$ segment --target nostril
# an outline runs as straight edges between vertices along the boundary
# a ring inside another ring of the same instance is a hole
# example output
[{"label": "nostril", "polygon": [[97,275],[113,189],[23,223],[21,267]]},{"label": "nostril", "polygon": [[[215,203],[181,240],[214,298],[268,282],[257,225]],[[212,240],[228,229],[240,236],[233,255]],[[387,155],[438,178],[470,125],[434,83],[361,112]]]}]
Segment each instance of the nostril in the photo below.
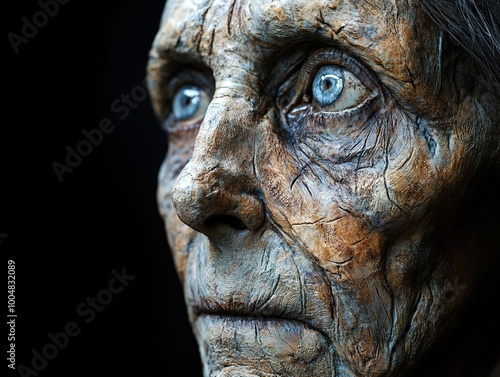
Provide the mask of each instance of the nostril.
[{"label": "nostril", "polygon": [[247,229],[246,225],[238,218],[234,216],[228,215],[215,215],[209,217],[205,222],[205,226],[210,228],[217,227],[222,225],[226,225],[236,230],[243,230]]}]

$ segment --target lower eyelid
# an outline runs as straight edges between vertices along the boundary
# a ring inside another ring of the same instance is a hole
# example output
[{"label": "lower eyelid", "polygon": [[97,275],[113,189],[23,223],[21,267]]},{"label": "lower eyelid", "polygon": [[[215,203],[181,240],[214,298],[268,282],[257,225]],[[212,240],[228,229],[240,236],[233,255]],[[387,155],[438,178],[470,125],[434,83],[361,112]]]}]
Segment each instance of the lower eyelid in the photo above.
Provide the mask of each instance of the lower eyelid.
[{"label": "lower eyelid", "polygon": [[360,125],[360,123],[364,124],[380,107],[380,102],[377,93],[373,93],[368,97],[366,98],[364,102],[357,107],[335,112],[327,112],[314,110],[308,112],[307,118],[305,121],[310,128],[320,127],[321,128],[336,128],[337,126],[344,125],[351,127]]},{"label": "lower eyelid", "polygon": [[170,136],[174,136],[186,132],[199,129],[202,119],[193,121],[188,121],[180,122],[176,121],[171,113],[163,123],[161,127],[163,131],[164,131]]}]

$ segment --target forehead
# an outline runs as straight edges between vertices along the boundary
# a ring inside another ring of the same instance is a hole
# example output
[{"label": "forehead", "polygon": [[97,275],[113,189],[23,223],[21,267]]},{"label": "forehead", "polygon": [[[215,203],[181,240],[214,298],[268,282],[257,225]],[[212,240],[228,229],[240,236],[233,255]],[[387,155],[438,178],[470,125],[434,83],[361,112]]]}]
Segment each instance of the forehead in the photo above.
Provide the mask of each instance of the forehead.
[{"label": "forehead", "polygon": [[301,0],[297,1],[283,0],[168,0],[160,29],[154,44],[154,50],[162,54],[176,53],[199,60],[210,66],[224,67],[227,60],[232,60],[230,66],[234,68],[239,65],[233,60],[241,60],[246,66],[269,60],[270,56],[288,49],[293,44],[304,47],[304,43],[327,43],[334,44],[357,56],[372,68],[402,82],[411,81],[410,74],[415,71],[415,44],[424,38],[419,34],[424,29],[422,23],[425,19],[417,5],[412,1],[392,0]]}]

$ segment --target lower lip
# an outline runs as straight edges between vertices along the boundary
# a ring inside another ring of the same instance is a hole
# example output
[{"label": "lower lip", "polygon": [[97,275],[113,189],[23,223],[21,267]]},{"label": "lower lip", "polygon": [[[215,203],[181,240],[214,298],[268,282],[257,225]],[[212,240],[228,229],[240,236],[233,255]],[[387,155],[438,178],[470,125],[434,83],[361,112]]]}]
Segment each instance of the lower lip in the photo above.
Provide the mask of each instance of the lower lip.
[{"label": "lower lip", "polygon": [[[198,317],[193,325],[201,349],[205,351],[204,359],[214,360],[222,365],[213,367],[219,368],[225,365],[240,365],[246,368],[256,368],[263,373],[267,371],[274,375],[278,367],[284,375],[290,376],[311,374],[299,374],[311,372],[315,375],[313,370],[321,365],[322,370],[326,365],[330,365],[329,344],[326,337],[321,333],[303,322],[278,318],[266,318],[224,315],[213,315],[203,314]],[[253,373],[245,373],[241,375],[251,376]],[[286,366],[289,361],[291,370]]]}]

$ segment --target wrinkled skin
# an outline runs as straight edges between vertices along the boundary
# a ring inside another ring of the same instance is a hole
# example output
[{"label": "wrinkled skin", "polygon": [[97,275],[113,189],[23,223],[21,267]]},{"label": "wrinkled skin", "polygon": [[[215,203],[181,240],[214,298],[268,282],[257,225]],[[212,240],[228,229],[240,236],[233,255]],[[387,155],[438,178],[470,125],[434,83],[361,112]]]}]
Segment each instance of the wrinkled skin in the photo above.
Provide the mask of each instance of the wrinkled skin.
[{"label": "wrinkled skin", "polygon": [[[203,359],[205,376],[406,376],[430,348],[453,329],[478,283],[478,277],[485,275],[498,249],[493,232],[499,225],[485,220],[484,213],[493,202],[483,183],[499,170],[499,101],[488,90],[472,60],[446,38],[414,1],[300,0],[284,1],[169,0],[152,51],[148,68],[150,89],[155,109],[168,131],[169,151],[159,176],[158,201],[179,275],[183,283],[188,311]],[[336,66],[343,73],[343,97],[326,106],[312,89],[317,72],[324,66]],[[174,98],[184,84],[201,89],[201,103],[190,118],[176,117]]]}]

